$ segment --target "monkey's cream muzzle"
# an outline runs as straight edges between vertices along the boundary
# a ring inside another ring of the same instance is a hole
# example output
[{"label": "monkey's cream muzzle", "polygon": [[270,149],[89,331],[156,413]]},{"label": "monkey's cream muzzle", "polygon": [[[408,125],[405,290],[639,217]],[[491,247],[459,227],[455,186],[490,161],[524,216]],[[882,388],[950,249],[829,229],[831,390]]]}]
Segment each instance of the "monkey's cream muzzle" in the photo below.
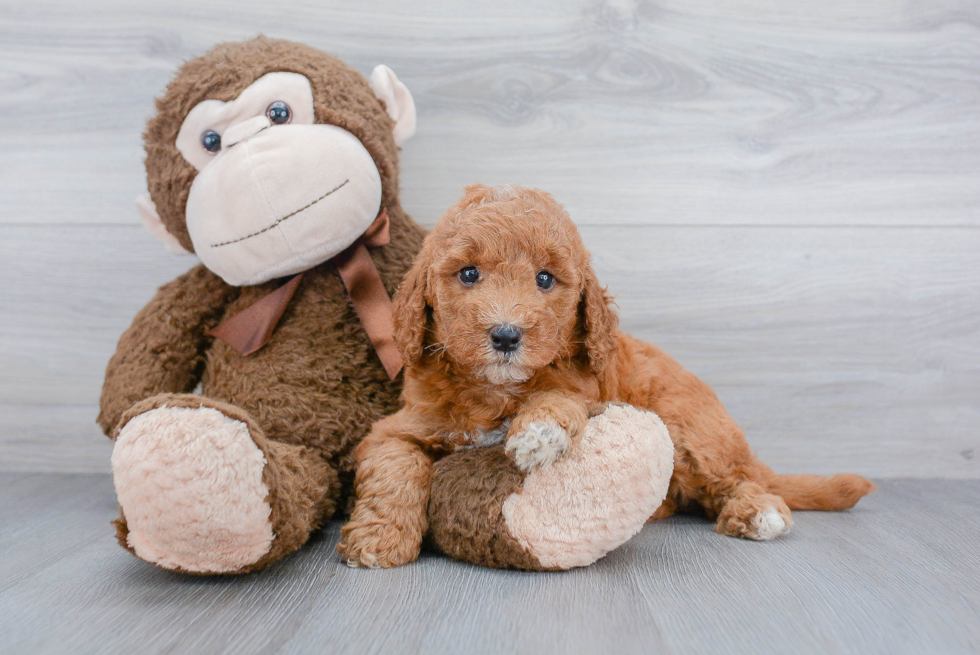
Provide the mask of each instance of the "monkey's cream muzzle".
[{"label": "monkey's cream muzzle", "polygon": [[[191,186],[186,207],[186,223],[195,251],[204,264],[228,283],[237,286],[256,284],[309,269],[331,258],[350,246],[371,224],[379,212],[382,191],[380,175],[370,154],[356,137],[338,126],[314,123],[313,93],[308,78],[294,73],[278,72],[260,77],[233,101],[205,100],[193,108],[184,120],[176,144],[181,153],[199,172]],[[285,105],[289,114],[286,124],[275,124],[269,112],[273,104]],[[204,145],[205,134],[221,140],[214,153]]]},{"label": "monkey's cream muzzle", "polygon": [[329,125],[287,125],[269,126],[222,149],[198,175],[190,188],[186,209],[187,226],[195,251],[203,263],[227,282],[236,286],[255,284],[304,271],[337,255],[364,233],[380,211],[381,180],[373,159],[357,138],[341,128]]}]

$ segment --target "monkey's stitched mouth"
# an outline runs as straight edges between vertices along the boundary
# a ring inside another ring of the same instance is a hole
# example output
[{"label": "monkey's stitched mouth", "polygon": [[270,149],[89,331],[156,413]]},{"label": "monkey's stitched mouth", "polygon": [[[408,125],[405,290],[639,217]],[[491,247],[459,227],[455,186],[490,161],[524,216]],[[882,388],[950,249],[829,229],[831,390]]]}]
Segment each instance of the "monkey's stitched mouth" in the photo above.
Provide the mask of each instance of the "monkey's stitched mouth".
[{"label": "monkey's stitched mouth", "polygon": [[236,239],[209,245],[213,248],[237,243],[259,235],[277,226],[286,220],[306,210],[345,186],[350,181],[346,178],[342,183],[306,205],[278,219],[270,225],[258,231]]}]

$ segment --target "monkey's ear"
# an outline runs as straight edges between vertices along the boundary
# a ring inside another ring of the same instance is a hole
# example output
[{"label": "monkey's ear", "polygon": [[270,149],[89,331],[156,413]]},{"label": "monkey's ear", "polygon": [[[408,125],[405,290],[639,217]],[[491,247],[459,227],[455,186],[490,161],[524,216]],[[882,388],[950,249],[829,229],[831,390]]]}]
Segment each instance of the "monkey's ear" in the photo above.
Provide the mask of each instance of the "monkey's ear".
[{"label": "monkey's ear", "polygon": [[147,230],[171,252],[177,254],[192,254],[183,247],[179,242],[176,237],[169,233],[160,218],[153,202],[148,194],[142,194],[137,197],[136,202],[139,213],[143,223]]},{"label": "monkey's ear", "polygon": [[413,136],[416,130],[416,107],[411,94],[408,89],[388,66],[381,64],[374,68],[370,77],[370,84],[376,96],[384,101],[388,114],[395,122],[393,133],[396,144],[400,145]]}]

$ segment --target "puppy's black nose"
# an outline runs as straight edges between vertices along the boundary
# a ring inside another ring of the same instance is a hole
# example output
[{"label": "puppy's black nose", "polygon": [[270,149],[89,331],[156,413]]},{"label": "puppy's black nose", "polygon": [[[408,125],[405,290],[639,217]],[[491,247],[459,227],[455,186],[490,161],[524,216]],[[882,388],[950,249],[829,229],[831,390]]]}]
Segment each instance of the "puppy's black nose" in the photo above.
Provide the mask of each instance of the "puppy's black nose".
[{"label": "puppy's black nose", "polygon": [[501,325],[495,327],[490,333],[493,348],[499,352],[506,353],[515,351],[519,346],[521,338],[521,331],[517,328],[511,325]]}]

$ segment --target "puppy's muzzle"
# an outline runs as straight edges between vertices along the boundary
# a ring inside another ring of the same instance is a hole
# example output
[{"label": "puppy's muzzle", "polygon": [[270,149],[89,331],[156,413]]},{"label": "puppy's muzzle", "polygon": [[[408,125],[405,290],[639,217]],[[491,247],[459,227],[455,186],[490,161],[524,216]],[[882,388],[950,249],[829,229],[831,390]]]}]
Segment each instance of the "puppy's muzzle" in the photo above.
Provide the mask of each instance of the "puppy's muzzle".
[{"label": "puppy's muzzle", "polygon": [[493,349],[502,353],[510,353],[515,351],[519,348],[522,336],[521,330],[514,326],[510,325],[498,325],[491,330],[490,337]]}]

